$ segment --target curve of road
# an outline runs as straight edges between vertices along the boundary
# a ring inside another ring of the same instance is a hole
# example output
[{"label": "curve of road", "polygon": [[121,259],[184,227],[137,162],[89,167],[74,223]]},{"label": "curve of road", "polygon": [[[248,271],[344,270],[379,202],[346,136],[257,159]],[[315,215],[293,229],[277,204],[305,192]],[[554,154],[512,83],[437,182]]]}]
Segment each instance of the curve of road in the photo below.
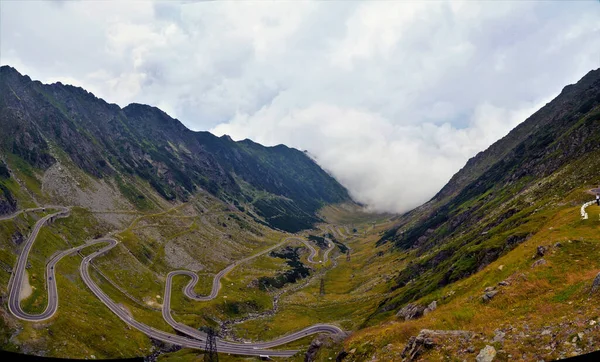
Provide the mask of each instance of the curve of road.
[{"label": "curve of road", "polygon": [[340,226],[337,227],[337,232],[339,236],[343,239],[346,239],[347,237],[347,235],[345,233],[344,227]]},{"label": "curve of road", "polygon": [[345,239],[345,236],[338,230],[333,226],[332,225],[328,225],[326,228],[326,230],[330,230],[329,231],[333,236],[341,239]]},{"label": "curve of road", "polygon": [[[306,241],[302,239],[293,237],[287,238],[282,242],[258,253],[229,265],[214,277],[211,293],[207,296],[198,296],[193,290],[199,279],[196,273],[185,270],[170,272],[167,277],[164,302],[162,311],[163,317],[174,329],[194,338],[184,337],[159,330],[137,321],[124,309],[110,299],[92,279],[89,272],[89,267],[93,259],[104,254],[119,243],[114,239],[108,238],[102,238],[90,241],[84,244],[61,252],[52,257],[46,266],[46,282],[48,297],[48,304],[44,312],[37,314],[29,314],[21,309],[19,298],[25,270],[29,253],[42,226],[49,221],[59,217],[68,217],[70,209],[62,207],[53,207],[59,209],[59,212],[45,216],[36,222],[31,234],[26,241],[20,254],[9,284],[9,311],[18,318],[28,321],[37,322],[48,319],[54,315],[58,307],[58,294],[55,275],[55,266],[63,257],[87,247],[101,243],[109,243],[105,247],[84,257],[80,265],[80,274],[87,287],[115,314],[128,325],[155,339],[189,348],[204,349],[205,345],[206,335],[189,326],[176,322],[172,317],[170,311],[170,303],[172,279],[175,275],[187,275],[193,279],[184,287],[184,294],[194,300],[203,301],[212,300],[217,296],[221,286],[220,280],[236,266],[271,251],[285,243],[293,240],[303,242],[311,251],[309,262],[314,263],[313,257],[317,254],[317,250]],[[289,357],[297,353],[297,350],[267,350],[316,333],[328,333],[335,334],[344,332],[338,326],[324,324],[317,324],[268,342],[248,343],[240,344],[217,339],[217,347],[220,352],[242,355]],[[330,248],[325,252],[323,260],[327,262],[327,256],[334,243],[330,243]],[[41,208],[23,210],[10,216],[13,218],[25,211],[37,210]]]},{"label": "curve of road", "polygon": [[302,242],[305,246],[309,248],[310,252],[309,256],[307,257],[307,261],[311,263],[319,263],[315,261],[314,262],[314,257],[318,255],[318,250],[311,245],[310,244],[309,242],[303,239],[299,238],[289,238],[289,240],[294,240]]},{"label": "curve of road", "polygon": [[[294,237],[288,237],[284,241],[273,246],[265,250],[230,265],[215,275],[212,286],[211,293],[207,296],[200,296],[195,293],[194,289],[199,280],[198,274],[185,270],[172,271],[167,276],[164,295],[162,313],[164,320],[176,330],[180,332],[201,340],[206,340],[206,334],[191,327],[178,322],[172,317],[170,305],[171,300],[172,282],[173,277],[177,275],[184,275],[192,278],[183,288],[183,293],[189,298],[196,301],[207,301],[215,299],[221,287],[221,279],[231,271],[236,266],[269,252],[286,243],[292,241],[298,241],[303,243],[310,249],[311,253],[308,258],[309,263],[317,263],[313,259],[318,252],[313,246],[309,244],[306,240]],[[299,331],[292,333],[272,341],[247,344],[240,344],[219,340],[216,345],[225,347],[234,346],[251,346],[254,348],[271,348],[279,346],[304,337],[308,335],[319,333],[330,333],[335,334],[344,332],[337,326],[325,324],[317,324]],[[327,249],[323,257],[323,262],[328,261],[328,254],[334,247],[333,243],[329,242],[329,249]]]},{"label": "curve of road", "polygon": [[27,209],[19,210],[11,214],[0,216],[0,221],[12,219],[23,213],[27,212],[44,210],[46,208],[42,207],[37,207],[35,208],[31,208]]},{"label": "curve of road", "polygon": [[328,249],[325,250],[323,256],[322,262],[325,263],[329,260],[329,253],[335,248],[335,244],[329,239],[327,238],[324,239],[328,242]]},{"label": "curve of road", "polygon": [[[329,242],[331,243],[331,239],[330,241],[326,236],[328,232],[330,234],[334,237],[338,237],[343,240],[348,238],[350,237],[343,234],[339,231],[339,226],[337,231],[334,226],[330,225],[328,225],[324,228],[323,228],[326,234],[325,235],[325,239]],[[338,239],[337,242],[345,246],[350,254],[353,250],[348,244],[344,243]],[[347,226],[346,229],[347,231]]]},{"label": "curve of road", "polygon": [[[337,238],[344,240],[345,239],[347,239],[351,236],[345,235],[339,230],[342,227],[338,227],[338,229],[331,225],[328,225],[328,226],[324,228],[324,230],[327,234],[327,232]],[[348,245],[344,244],[347,248],[351,249]],[[339,240],[338,240],[338,241],[342,242]]]},{"label": "curve of road", "polygon": [[[93,293],[116,315],[124,322],[130,326],[153,338],[166,342],[179,345],[186,348],[205,349],[205,339],[194,339],[162,331],[135,320],[127,311],[116,303],[106,294],[101,289],[92,279],[89,272],[89,267],[92,260],[108,251],[118,244],[116,240],[107,238],[96,240],[110,243],[107,246],[85,257],[80,264],[80,273],[84,282]],[[228,343],[218,340],[217,345],[219,352],[243,355],[259,356],[263,355],[283,357],[288,357],[297,353],[297,350],[292,350],[276,351],[257,348],[251,344],[240,345]]]},{"label": "curve of road", "polygon": [[586,213],[586,208],[596,203],[596,202],[597,201],[593,200],[583,204],[580,209],[580,211],[582,219],[587,220],[588,218],[589,217],[587,211]]},{"label": "curve of road", "polygon": [[[41,321],[49,318],[55,313],[58,303],[58,296],[54,278],[54,265],[66,254],[62,253],[53,258],[47,265],[47,272],[46,272],[48,292],[48,305],[44,312],[38,315],[30,314],[23,311],[20,305],[20,301],[21,287],[25,277],[24,275],[27,264],[29,253],[33,245],[42,226],[48,221],[58,217],[66,217],[69,213],[69,209],[61,207],[59,212],[52,214],[46,215],[36,222],[31,233],[24,244],[21,252],[18,257],[16,265],[9,282],[9,292],[8,307],[10,312],[18,318],[27,321]],[[83,244],[80,248],[87,246]],[[75,250],[69,250],[70,252]]]},{"label": "curve of road", "polygon": [[292,240],[301,242],[310,249],[310,253],[307,259],[309,261],[308,262],[316,264],[319,263],[326,263],[328,260],[328,254],[332,251],[335,246],[333,242],[331,240],[327,239],[326,239],[328,243],[328,249],[326,249],[323,255],[323,257],[321,261],[316,261],[315,262],[314,257],[318,255],[318,250],[312,246],[309,242],[304,239],[299,238],[295,237],[291,237],[286,239],[287,240]]}]

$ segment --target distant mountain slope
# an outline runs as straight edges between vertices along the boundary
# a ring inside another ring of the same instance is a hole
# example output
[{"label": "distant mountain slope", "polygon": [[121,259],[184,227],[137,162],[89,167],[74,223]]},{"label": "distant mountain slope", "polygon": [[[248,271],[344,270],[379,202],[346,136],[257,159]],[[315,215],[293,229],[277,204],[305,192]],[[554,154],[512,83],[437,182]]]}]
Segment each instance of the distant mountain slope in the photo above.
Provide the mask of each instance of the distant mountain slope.
[{"label": "distant mountain slope", "polygon": [[539,230],[542,220],[538,215],[546,210],[562,206],[570,193],[576,193],[571,202],[576,205],[582,197],[577,190],[586,185],[592,186],[600,183],[600,70],[593,70],[586,75],[576,84],[565,87],[561,94],[492,146],[469,161],[431,201],[401,217],[398,223],[379,240],[378,245],[390,242],[400,249],[411,251],[417,258],[404,269],[399,271],[391,286],[397,295],[381,306],[379,312],[389,311],[404,303],[421,297],[440,287],[456,281],[474,273],[508,252]]},{"label": "distant mountain slope", "polygon": [[[109,104],[83,89],[59,83],[45,85],[20,74],[12,67],[2,66],[0,72],[0,154],[4,160],[0,167],[0,185],[5,185],[11,174],[1,172],[6,168],[30,167],[43,172],[56,163],[59,154],[94,179],[113,180],[118,184],[122,194],[134,205],[142,205],[145,197],[142,187],[146,183],[167,201],[184,201],[199,190],[204,189],[223,200],[261,217],[271,226],[293,232],[310,226],[317,221],[316,211],[323,205],[351,200],[347,190],[302,152],[283,146],[265,147],[250,141],[234,142],[228,136],[217,137],[207,132],[193,132],[157,108],[134,103],[122,109],[114,104]],[[8,213],[16,208],[14,193],[8,185],[0,189],[0,213]]]},{"label": "distant mountain slope", "polygon": [[[551,127],[550,133],[559,131],[559,128],[564,130],[573,120],[577,119],[577,115],[583,115],[592,109],[594,105],[598,103],[597,83],[600,76],[599,70],[591,71],[576,84],[565,87],[559,96],[528,118],[507,135],[482,152],[469,160],[462,170],[456,173],[451,179],[434,198],[435,201],[442,201],[455,195],[504,158],[520,144],[528,138],[541,136],[545,127]],[[557,124],[560,121],[562,125]]]}]

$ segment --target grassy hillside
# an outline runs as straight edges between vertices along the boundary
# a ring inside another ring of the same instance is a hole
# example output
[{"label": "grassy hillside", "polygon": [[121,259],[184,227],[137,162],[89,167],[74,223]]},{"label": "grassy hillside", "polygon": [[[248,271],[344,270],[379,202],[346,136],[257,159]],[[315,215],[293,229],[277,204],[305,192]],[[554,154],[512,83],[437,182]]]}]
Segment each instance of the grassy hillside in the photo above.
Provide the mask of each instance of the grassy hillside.
[{"label": "grassy hillside", "polygon": [[[379,245],[390,242],[398,249],[409,250],[416,258],[415,262],[397,274],[392,289],[398,289],[398,295],[381,307],[381,312],[390,311],[403,304],[477,272],[539,231],[545,220],[541,215],[546,215],[566,203],[573,206],[583,201],[582,197],[565,198],[583,185],[590,188],[600,182],[598,175],[600,149],[600,70],[588,73],[577,85],[567,87],[559,96],[526,122],[536,122],[533,132],[506,152],[504,156],[446,201],[439,200],[440,194],[425,206],[403,217],[400,223],[381,238]],[[477,158],[457,174],[454,179],[465,179],[464,174],[475,175],[481,168],[472,166],[478,163]],[[505,144],[507,139],[518,139],[523,129],[518,127],[498,144]],[[485,158],[489,151],[479,157]]]},{"label": "grassy hillside", "polygon": [[[377,242],[378,248],[393,246],[389,252],[405,262],[399,269],[392,266],[386,270],[393,275],[387,282],[388,292],[375,311],[366,317],[362,327],[366,328],[346,340],[345,351],[353,351],[346,359],[358,361],[374,358],[381,360],[419,359],[428,360],[445,358],[472,359],[488,344],[496,348],[498,360],[549,360],[596,350],[598,312],[590,292],[593,280],[600,269],[597,259],[600,221],[598,207],[590,207],[590,220],[582,220],[579,211],[582,204],[594,197],[589,191],[600,183],[600,70],[590,71],[578,84],[565,87],[561,94],[501,140],[471,160],[431,201],[399,218],[395,226],[384,232]],[[420,312],[433,301],[437,301],[437,309],[423,317],[407,320],[395,315],[411,302]],[[422,329],[469,331],[468,335],[436,334],[425,332],[416,338]],[[483,299],[485,292],[491,292],[491,297]]]},{"label": "grassy hillside", "polygon": [[[216,327],[222,337],[240,341],[268,340],[316,323],[333,323],[352,333],[344,340],[324,339],[313,360],[326,361],[344,357],[343,361],[473,359],[487,344],[496,350],[498,360],[534,360],[559,358],[599,349],[600,314],[591,285],[600,268],[600,207],[590,206],[588,220],[581,220],[579,206],[593,197],[588,191],[600,184],[600,70],[590,72],[578,84],[566,87],[558,97],[493,146],[474,158],[428,203],[402,216],[369,214],[350,201],[345,190],[303,153],[283,146],[267,148],[247,140],[239,142],[188,129],[156,108],[134,104],[122,109],[98,99],[84,90],[60,84],[41,85],[7,67],[0,68],[0,125],[4,131],[0,136],[0,294],[5,301],[10,274],[23,241],[37,220],[51,210],[22,213],[8,220],[1,217],[34,205],[73,205],[71,216],[45,226],[32,250],[27,274],[32,293],[21,302],[26,311],[39,312],[45,305],[44,265],[54,253],[107,234],[119,240],[118,246],[94,261],[91,274],[97,284],[137,320],[171,333],[160,312],[166,273],[179,269],[193,270],[201,277],[195,292],[207,295],[214,274],[235,262],[277,245],[273,251],[239,265],[223,278],[219,297],[209,302],[192,302],[180,290],[189,280],[181,275],[174,279],[173,317],[195,328]],[[174,351],[123,325],[85,286],[77,270],[82,257],[99,247],[90,247],[59,262],[57,276],[60,302],[57,314],[45,323],[27,323],[14,318],[3,305],[0,309],[0,349],[58,357],[111,358],[147,355],[161,349],[160,361],[197,360],[197,351]],[[308,261],[309,249],[298,241],[282,242],[290,235],[282,230],[298,233],[320,249],[316,264]],[[315,338],[309,337],[285,346],[302,350],[289,360],[301,361]],[[413,320],[396,315],[411,302],[419,312]],[[336,245],[326,262],[321,262],[327,237]],[[434,300],[437,306],[420,316]],[[240,360],[224,354],[223,360]]]},{"label": "grassy hillside", "polygon": [[[345,343],[345,351],[353,351],[346,360],[360,361],[374,357],[380,360],[401,360],[403,351],[411,337],[417,336],[421,330],[460,330],[472,332],[469,338],[456,338],[449,335],[437,338],[434,344],[422,350],[416,360],[436,360],[445,358],[470,360],[487,345],[491,345],[498,351],[497,360],[552,360],[594,351],[600,348],[597,343],[600,333],[598,326],[600,311],[596,302],[598,294],[592,292],[593,280],[600,270],[600,207],[589,207],[590,220],[581,220],[578,206],[573,201],[591,199],[582,189],[561,199],[561,206],[538,212],[534,217],[541,226],[529,238],[470,277],[434,290],[411,302],[424,306],[435,300],[438,305],[437,309],[423,317],[407,321],[394,316],[397,309],[378,319],[377,323],[352,335]],[[488,302],[482,301],[487,287],[499,292]],[[547,250],[541,257],[537,250],[541,246]]]},{"label": "grassy hillside", "polygon": [[[284,146],[264,147],[248,140],[237,142],[205,132],[192,132],[157,108],[136,104],[123,108],[109,104],[80,88],[59,84],[45,85],[31,80],[8,66],[0,69],[0,264],[0,297],[6,301],[10,276],[18,254],[32,227],[45,212],[24,212],[12,218],[13,213],[35,206],[61,205],[71,207],[71,215],[43,227],[28,259],[27,278],[32,292],[20,302],[25,312],[38,313],[46,307],[45,265],[55,253],[106,235],[117,238],[119,245],[94,261],[90,274],[99,286],[137,320],[164,331],[175,333],[164,321],[160,310],[166,273],[180,269],[191,270],[200,276],[197,293],[207,293],[216,273],[235,262],[280,243],[293,232],[309,229],[323,220],[317,211],[333,202],[351,202],[346,190],[304,153]],[[81,279],[78,270],[82,257],[102,247],[97,245],[67,257],[58,264],[56,278],[59,295],[59,310],[51,319],[38,323],[24,322],[13,317],[5,304],[0,307],[0,349],[47,356],[75,358],[114,358],[143,356],[169,348],[126,326],[91,293]],[[223,287],[219,298],[206,303],[192,302],[179,291],[188,280],[177,276],[173,293],[173,314],[176,319],[197,328],[205,326],[216,326],[222,336],[234,339],[249,338],[250,334],[226,324],[238,319],[269,314],[280,293],[296,288],[317,276],[322,268],[307,263],[308,250],[302,243],[280,246],[271,253],[238,267],[223,279]],[[262,287],[259,281],[293,273],[293,268],[303,271],[298,279],[273,289]],[[286,247],[293,248],[299,257],[292,263],[285,263]],[[280,329],[284,334],[299,329],[300,323]],[[309,340],[296,342],[295,346],[304,350]]]}]

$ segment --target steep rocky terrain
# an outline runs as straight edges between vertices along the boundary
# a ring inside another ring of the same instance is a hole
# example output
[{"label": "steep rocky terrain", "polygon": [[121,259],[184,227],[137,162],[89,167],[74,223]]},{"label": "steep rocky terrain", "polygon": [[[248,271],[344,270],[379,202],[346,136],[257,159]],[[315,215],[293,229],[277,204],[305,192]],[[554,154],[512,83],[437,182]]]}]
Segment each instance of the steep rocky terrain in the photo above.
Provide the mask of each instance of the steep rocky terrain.
[{"label": "steep rocky terrain", "polygon": [[557,97],[493,145],[470,160],[431,201],[397,219],[394,226],[381,234],[376,244],[402,261],[399,269],[386,271],[393,275],[387,282],[388,293],[362,325],[367,328],[345,341],[349,360],[424,360],[448,358],[472,359],[479,355],[478,360],[510,360],[516,356],[524,360],[555,359],[600,349],[596,341],[600,331],[597,327],[597,288],[592,288],[594,277],[600,270],[600,225],[597,206],[590,206],[589,220],[581,220],[580,209],[583,203],[594,198],[592,190],[600,185],[600,69],[591,71],[576,84],[567,86]]},{"label": "steep rocky terrain", "polygon": [[[51,221],[43,225],[28,255],[25,278],[29,293],[22,295],[21,306],[27,313],[38,314],[47,306],[46,265],[54,255],[106,235],[119,241],[113,249],[94,260],[90,273],[96,284],[135,319],[161,330],[176,334],[161,315],[167,273],[183,269],[199,275],[198,294],[209,294],[215,274],[232,265],[236,267],[223,277],[219,297],[206,302],[193,301],[181,292],[185,277],[175,277],[171,309],[178,320],[196,329],[209,326],[219,329],[220,337],[251,340],[272,339],[325,320],[338,323],[343,317],[323,318],[325,311],[301,322],[281,325],[267,338],[263,330],[233,323],[237,321],[251,323],[290,308],[281,293],[300,290],[332,266],[308,261],[309,247],[299,241],[288,240],[291,232],[305,235],[325,219],[319,211],[330,204],[344,202],[347,208],[357,207],[343,187],[303,152],[280,145],[268,148],[248,140],[235,142],[226,136],[217,137],[207,132],[193,132],[157,108],[133,103],[124,108],[109,104],[81,88],[60,84],[44,85],[18,73],[13,67],[0,67],[0,263],[0,350],[47,356],[91,359],[160,355],[178,349],[160,343],[127,326],[100,301],[83,282],[79,270],[82,256],[95,250],[93,245],[65,257],[55,266],[59,306],[52,318],[37,322],[19,320],[6,305],[17,258],[37,221],[60,206],[70,207],[69,216]],[[293,348],[305,348],[311,341],[299,340]],[[307,306],[293,309],[293,313],[306,314]],[[198,350],[183,350],[196,358]],[[291,247],[293,257],[285,253]],[[268,248],[272,253],[259,254]],[[335,250],[329,256],[340,256]]]},{"label": "steep rocky terrain", "polygon": [[[333,323],[352,333],[345,340],[322,338],[298,340],[288,347],[303,350],[290,360],[346,361],[383,360],[552,360],[600,349],[600,309],[597,302],[600,291],[600,206],[588,207],[589,219],[581,220],[580,206],[594,197],[589,190],[600,185],[600,69],[589,73],[499,141],[469,161],[431,201],[404,215],[368,215],[349,199],[347,191],[303,153],[283,146],[265,147],[248,140],[237,142],[205,132],[192,132],[157,108],[135,104],[120,109],[75,86],[34,82],[9,67],[0,68],[0,280],[0,294],[5,298],[12,265],[32,226],[46,211],[31,211],[6,219],[16,211],[37,205],[72,205],[71,216],[45,226],[31,254],[28,271],[32,294],[22,302],[24,310],[39,313],[45,304],[44,267],[53,254],[110,232],[120,245],[95,263],[93,276],[103,290],[140,320],[156,328],[169,330],[160,313],[165,275],[178,268],[199,273],[198,293],[207,294],[214,274],[249,255],[280,243],[288,235],[276,229],[297,232],[325,219],[331,222],[298,234],[322,249],[328,239],[335,245],[326,263],[309,263],[309,250],[301,243],[284,246],[236,269],[224,279],[222,297],[206,303],[194,302],[179,292],[188,280],[174,279],[173,309],[178,320],[196,328],[213,325],[229,338],[246,341],[268,340],[316,323]],[[94,297],[79,278],[80,255],[74,255],[59,263],[57,276],[61,299],[57,316],[44,323],[22,323],[0,307],[0,348],[59,357],[102,358],[161,354],[161,360],[197,360],[197,351],[184,349],[163,355],[144,334],[129,330]]]},{"label": "steep rocky terrain", "polygon": [[584,184],[598,184],[600,179],[594,170],[600,145],[600,79],[600,69],[590,72],[576,84],[564,88],[561,94],[492,146],[469,161],[431,201],[403,218],[401,222],[382,237],[378,244],[390,242],[400,249],[410,250],[423,257],[398,274],[394,288],[404,288],[404,292],[392,304],[404,303],[478,271],[528,238],[539,229],[539,223],[531,222],[531,215],[554,206],[567,194]]},{"label": "steep rocky terrain", "polygon": [[[205,190],[225,201],[243,209],[274,227],[289,231],[296,231],[307,228],[320,219],[315,212],[325,204],[349,201],[348,192],[305,154],[285,146],[265,147],[248,140],[236,142],[225,136],[219,138],[207,132],[193,132],[157,108],[138,104],[131,104],[122,109],[116,105],[109,104],[83,89],[59,83],[44,85],[20,74],[8,65],[0,68],[0,156],[10,169],[18,169],[23,172],[44,172],[60,162],[73,165],[84,173],[84,177],[108,182],[118,186],[121,194],[139,209],[149,209],[158,206],[145,195],[141,187],[147,186],[160,195],[163,200],[180,202],[185,201],[200,190]],[[0,195],[0,213],[8,213],[16,207],[9,186],[3,186]],[[0,165],[0,177],[7,178],[6,164]]]}]

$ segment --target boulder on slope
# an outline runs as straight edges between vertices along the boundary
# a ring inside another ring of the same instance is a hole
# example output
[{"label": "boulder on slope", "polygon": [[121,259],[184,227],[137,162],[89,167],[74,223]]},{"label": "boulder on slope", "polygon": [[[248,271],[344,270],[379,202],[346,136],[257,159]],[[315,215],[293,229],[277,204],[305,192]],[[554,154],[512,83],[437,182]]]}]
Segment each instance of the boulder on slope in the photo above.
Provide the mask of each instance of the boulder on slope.
[{"label": "boulder on slope", "polygon": [[418,318],[422,316],[423,315],[426,308],[422,306],[417,304],[409,303],[401,309],[400,309],[396,315],[398,317],[402,318],[406,321]]}]

